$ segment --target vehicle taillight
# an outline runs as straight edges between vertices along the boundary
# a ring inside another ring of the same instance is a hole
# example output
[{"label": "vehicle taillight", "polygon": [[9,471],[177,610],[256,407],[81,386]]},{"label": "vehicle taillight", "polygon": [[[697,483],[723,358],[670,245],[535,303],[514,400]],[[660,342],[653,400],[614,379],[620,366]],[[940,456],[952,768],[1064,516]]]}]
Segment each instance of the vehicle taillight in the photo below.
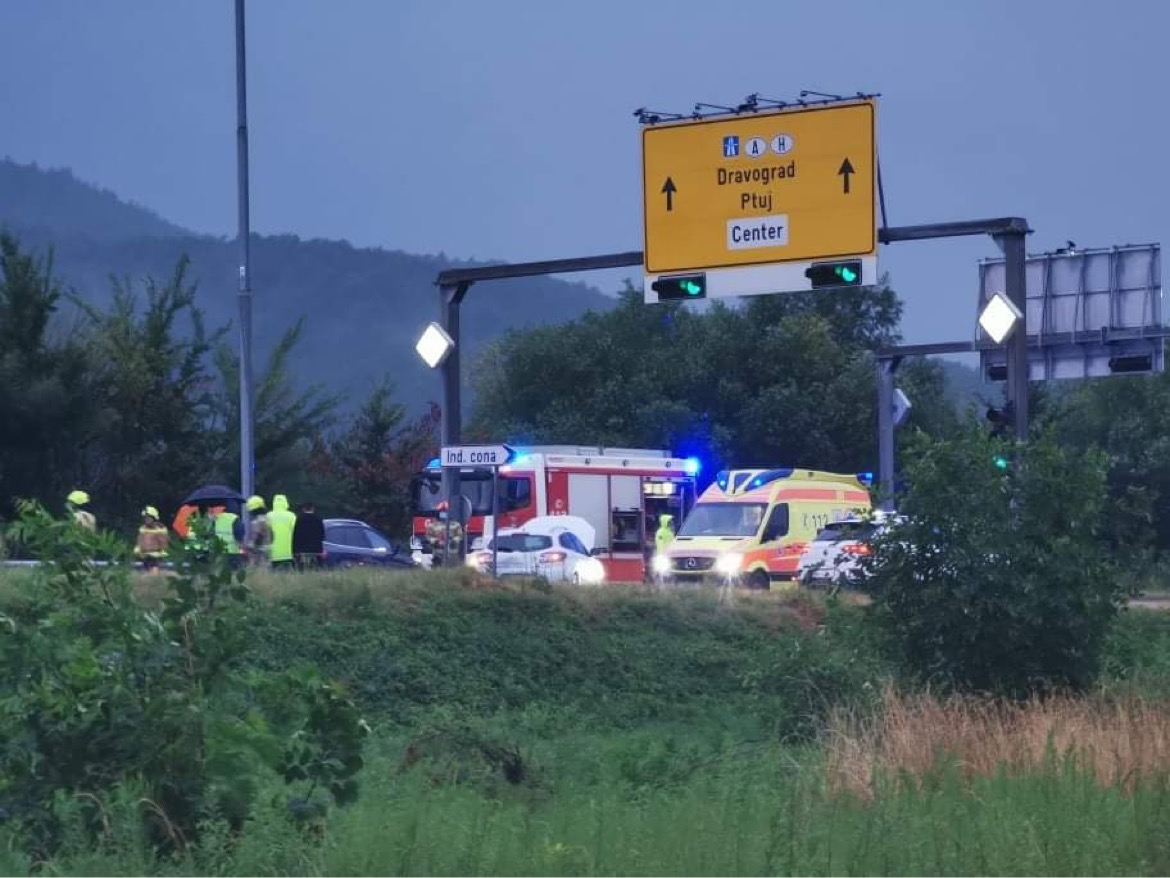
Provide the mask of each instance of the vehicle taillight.
[{"label": "vehicle taillight", "polygon": [[557,551],[542,553],[539,557],[539,561],[542,563],[560,563],[565,561],[567,556],[565,552]]},{"label": "vehicle taillight", "polygon": [[842,546],[842,551],[845,553],[857,555],[869,555],[871,552],[869,545],[864,543],[850,543]]}]

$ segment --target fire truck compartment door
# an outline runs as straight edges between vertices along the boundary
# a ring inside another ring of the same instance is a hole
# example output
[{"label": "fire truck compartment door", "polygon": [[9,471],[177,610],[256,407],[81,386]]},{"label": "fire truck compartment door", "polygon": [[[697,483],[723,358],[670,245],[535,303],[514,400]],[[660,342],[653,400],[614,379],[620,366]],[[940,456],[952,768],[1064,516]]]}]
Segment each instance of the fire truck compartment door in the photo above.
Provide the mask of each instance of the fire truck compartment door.
[{"label": "fire truck compartment door", "polygon": [[611,505],[613,510],[639,510],[641,506],[641,480],[639,476],[623,476],[611,476]]},{"label": "fire truck compartment door", "polygon": [[609,506],[609,477],[605,475],[569,473],[568,487],[569,507],[570,514],[580,516],[593,526],[596,532],[596,547],[608,550],[610,545]]}]

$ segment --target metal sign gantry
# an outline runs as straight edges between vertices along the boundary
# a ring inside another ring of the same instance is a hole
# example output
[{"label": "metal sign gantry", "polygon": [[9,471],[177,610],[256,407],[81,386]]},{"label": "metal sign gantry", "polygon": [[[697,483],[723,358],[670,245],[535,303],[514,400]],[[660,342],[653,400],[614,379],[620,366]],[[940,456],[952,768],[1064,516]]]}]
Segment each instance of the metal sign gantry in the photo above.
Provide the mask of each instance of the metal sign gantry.
[{"label": "metal sign gantry", "polygon": [[[460,306],[472,285],[478,282],[523,277],[640,266],[645,263],[642,250],[589,257],[444,270],[436,278],[440,293],[440,323],[455,345],[440,367],[442,376],[441,445],[456,446],[461,442]],[[882,244],[988,234],[998,243],[1004,254],[1006,295],[1023,309],[1025,293],[1025,237],[1031,232],[1025,219],[1020,216],[883,228],[877,234]],[[893,495],[893,359],[900,349],[907,355],[930,352],[939,353],[974,350],[973,341],[958,344],[911,346],[884,353],[879,363],[879,460],[882,464],[883,486]],[[1008,399],[1014,405],[1016,438],[1023,439],[1027,437],[1027,333],[1024,319],[1007,341]],[[460,493],[460,470],[452,468],[443,470],[443,489],[449,503]]]}]

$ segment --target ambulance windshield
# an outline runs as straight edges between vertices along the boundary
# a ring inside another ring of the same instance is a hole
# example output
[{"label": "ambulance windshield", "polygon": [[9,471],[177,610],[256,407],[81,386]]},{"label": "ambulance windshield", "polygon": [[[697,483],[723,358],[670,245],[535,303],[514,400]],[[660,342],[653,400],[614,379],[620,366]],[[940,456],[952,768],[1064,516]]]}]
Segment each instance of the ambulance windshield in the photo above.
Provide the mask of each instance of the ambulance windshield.
[{"label": "ambulance windshield", "polygon": [[724,536],[747,537],[754,535],[758,532],[767,504],[729,503],[699,503],[692,510],[679,531],[678,536],[702,537],[707,536]]}]

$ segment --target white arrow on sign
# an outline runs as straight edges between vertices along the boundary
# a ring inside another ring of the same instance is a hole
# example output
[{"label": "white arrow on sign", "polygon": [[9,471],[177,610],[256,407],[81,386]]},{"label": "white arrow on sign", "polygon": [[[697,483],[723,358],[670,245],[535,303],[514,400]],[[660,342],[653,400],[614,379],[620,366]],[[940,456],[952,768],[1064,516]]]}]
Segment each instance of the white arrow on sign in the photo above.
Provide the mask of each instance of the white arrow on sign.
[{"label": "white arrow on sign", "polygon": [[496,445],[446,446],[441,448],[440,461],[442,468],[455,468],[479,466],[488,467],[495,467],[507,464],[511,459],[514,453],[508,445]]},{"label": "white arrow on sign", "polygon": [[901,389],[895,388],[893,396],[893,422],[895,427],[900,426],[907,418],[912,407],[910,400]]}]

